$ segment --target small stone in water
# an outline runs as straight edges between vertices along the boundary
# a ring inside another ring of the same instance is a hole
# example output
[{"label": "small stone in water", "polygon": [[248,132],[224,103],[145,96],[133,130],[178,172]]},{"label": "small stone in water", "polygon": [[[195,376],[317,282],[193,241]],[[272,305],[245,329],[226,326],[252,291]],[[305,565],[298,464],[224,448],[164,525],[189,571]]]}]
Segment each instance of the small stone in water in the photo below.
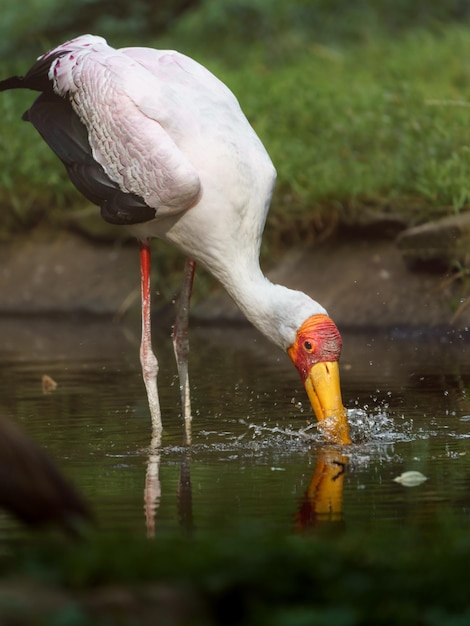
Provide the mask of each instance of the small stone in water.
[{"label": "small stone in water", "polygon": [[399,476],[393,479],[394,481],[399,483],[405,486],[410,487],[417,486],[429,479],[419,471],[406,471]]}]

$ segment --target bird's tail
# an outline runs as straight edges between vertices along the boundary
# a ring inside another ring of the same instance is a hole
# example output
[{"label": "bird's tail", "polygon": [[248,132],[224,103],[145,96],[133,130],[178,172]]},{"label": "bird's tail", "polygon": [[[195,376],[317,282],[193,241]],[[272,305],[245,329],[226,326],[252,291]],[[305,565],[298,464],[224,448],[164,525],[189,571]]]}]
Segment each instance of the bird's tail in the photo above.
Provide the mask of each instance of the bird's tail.
[{"label": "bird's tail", "polygon": [[1,81],[0,82],[0,91],[3,91],[11,89],[25,88],[26,86],[24,83],[24,77],[20,76],[14,76]]},{"label": "bird's tail", "polygon": [[60,56],[59,53],[55,55],[51,54],[46,57],[40,57],[28,71],[24,76],[14,76],[6,79],[0,82],[0,91],[23,88],[37,91],[48,92],[52,92],[52,84],[48,76],[51,64],[54,59]]}]

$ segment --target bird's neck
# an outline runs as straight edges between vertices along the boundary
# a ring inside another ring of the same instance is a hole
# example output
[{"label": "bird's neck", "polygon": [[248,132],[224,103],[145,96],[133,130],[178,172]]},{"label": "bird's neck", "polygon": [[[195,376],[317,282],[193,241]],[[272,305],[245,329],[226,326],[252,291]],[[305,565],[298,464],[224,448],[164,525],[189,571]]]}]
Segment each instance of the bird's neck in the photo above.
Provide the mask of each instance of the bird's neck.
[{"label": "bird's neck", "polygon": [[[231,238],[224,237],[220,230],[211,232],[211,238],[206,237],[196,238],[194,233],[200,232],[200,224],[190,211],[185,216],[185,229],[181,217],[177,223],[178,228],[173,228],[176,218],[166,222],[157,222],[158,230],[155,234],[175,245],[189,257],[194,259],[209,271],[224,287],[246,317],[260,332],[283,350],[287,350],[296,340],[296,333],[306,319],[314,314],[326,314],[325,309],[305,294],[271,282],[264,275],[259,265],[259,246],[255,243],[249,246],[249,241],[243,246],[243,239],[236,244]],[[137,236],[143,238],[138,231],[134,231]]]},{"label": "bird's neck", "polygon": [[249,272],[245,272],[237,271],[223,281],[224,287],[247,319],[265,335],[269,335],[273,325],[272,293],[276,286],[267,279],[259,267],[253,269]]},{"label": "bird's neck", "polygon": [[221,281],[229,294],[249,321],[263,334],[271,341],[284,350],[288,349],[295,340],[297,330],[305,319],[315,313],[324,312],[323,308],[304,294],[273,283],[266,278],[260,268],[257,261],[249,265],[246,263],[240,264],[228,275],[221,277]]}]

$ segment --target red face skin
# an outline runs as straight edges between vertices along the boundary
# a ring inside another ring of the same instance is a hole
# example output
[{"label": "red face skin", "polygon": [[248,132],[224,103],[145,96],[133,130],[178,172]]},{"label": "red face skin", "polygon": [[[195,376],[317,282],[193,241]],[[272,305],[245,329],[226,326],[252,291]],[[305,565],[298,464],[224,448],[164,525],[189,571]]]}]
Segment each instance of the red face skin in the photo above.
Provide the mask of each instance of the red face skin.
[{"label": "red face skin", "polygon": [[351,444],[347,414],[342,403],[339,377],[338,360],[340,356],[342,344],[339,332],[335,324],[326,314],[313,315],[305,321],[297,333],[296,340],[288,350],[289,355],[297,369],[304,385],[323,434],[330,442],[344,444]]},{"label": "red face skin", "polygon": [[324,362],[335,362],[339,360],[342,346],[342,342],[340,334],[335,324],[328,315],[318,314],[307,319],[298,331],[296,340],[292,346],[288,349],[288,353],[299,373],[303,384],[307,378],[312,366],[317,363]]}]

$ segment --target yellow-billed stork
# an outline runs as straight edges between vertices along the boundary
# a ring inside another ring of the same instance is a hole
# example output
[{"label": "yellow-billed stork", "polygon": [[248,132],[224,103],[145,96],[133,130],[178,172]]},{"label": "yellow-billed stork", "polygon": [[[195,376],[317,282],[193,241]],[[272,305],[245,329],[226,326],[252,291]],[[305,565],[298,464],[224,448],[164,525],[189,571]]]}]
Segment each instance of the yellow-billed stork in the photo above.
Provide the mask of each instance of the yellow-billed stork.
[{"label": "yellow-billed stork", "polygon": [[152,350],[150,326],[150,238],[157,237],[172,243],[188,257],[173,338],[180,379],[184,418],[190,419],[187,330],[189,301],[196,261],[210,271],[222,284],[253,325],[290,356],[301,377],[325,438],[342,443],[350,443],[347,418],[341,397],[338,368],[341,344],[339,331],[322,306],[307,295],[268,281],[259,266],[260,243],[277,173],[265,149],[243,113],[233,93],[202,65],[179,52],[144,48],[112,49],[101,36],[84,35],[57,47],[40,57],[23,78],[16,76],[0,82],[0,89],[25,88],[41,92],[25,115],[64,164],[73,183],[86,198],[101,207],[101,216],[112,224],[129,226],[141,244],[142,324],[141,362],[154,428],[162,428],[157,385],[158,362]]}]

